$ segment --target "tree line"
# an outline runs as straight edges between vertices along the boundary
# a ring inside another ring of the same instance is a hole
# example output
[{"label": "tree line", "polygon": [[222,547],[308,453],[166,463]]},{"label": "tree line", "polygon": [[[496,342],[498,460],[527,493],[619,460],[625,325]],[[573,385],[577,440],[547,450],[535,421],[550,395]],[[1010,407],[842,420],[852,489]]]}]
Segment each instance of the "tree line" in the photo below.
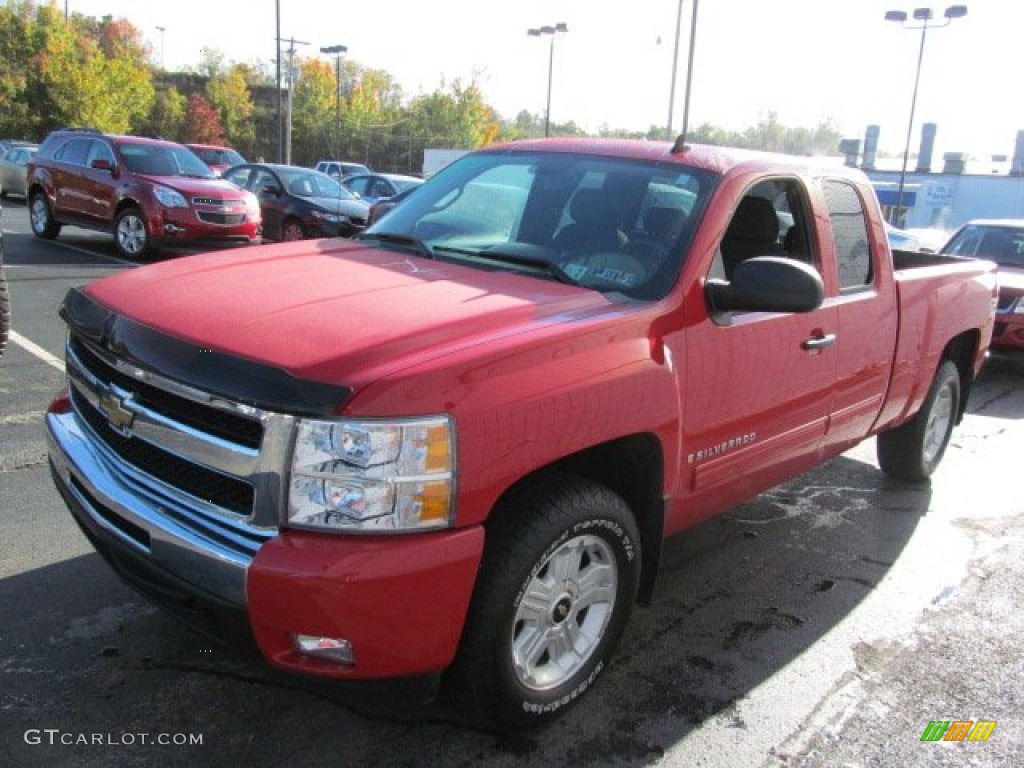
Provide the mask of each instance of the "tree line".
[{"label": "tree line", "polygon": [[[367,68],[350,59],[332,62],[289,55],[281,104],[287,126],[280,124],[276,70],[267,63],[230,63],[217,51],[204,51],[194,71],[168,73],[152,63],[152,53],[141,32],[125,19],[95,18],[75,13],[68,18],[52,3],[12,0],[0,7],[0,136],[40,141],[51,129],[69,126],[88,127],[107,132],[161,136],[174,141],[231,145],[249,159],[289,159],[293,164],[310,165],[323,158],[358,160],[378,169],[414,173],[420,171],[424,148],[479,148],[495,142],[544,136],[544,117],[524,110],[509,120],[496,113],[475,81],[442,80],[433,92],[406,98],[399,84],[384,70]],[[835,153],[841,135],[827,122],[815,129],[787,128],[771,113],[745,132],[729,132],[708,124],[698,126],[689,136],[690,141],[805,154]],[[665,128],[652,126],[646,132],[601,127],[598,136],[665,139]],[[587,133],[571,121],[551,124],[552,136],[583,136]],[[278,158],[278,132],[285,137],[285,158]]]}]

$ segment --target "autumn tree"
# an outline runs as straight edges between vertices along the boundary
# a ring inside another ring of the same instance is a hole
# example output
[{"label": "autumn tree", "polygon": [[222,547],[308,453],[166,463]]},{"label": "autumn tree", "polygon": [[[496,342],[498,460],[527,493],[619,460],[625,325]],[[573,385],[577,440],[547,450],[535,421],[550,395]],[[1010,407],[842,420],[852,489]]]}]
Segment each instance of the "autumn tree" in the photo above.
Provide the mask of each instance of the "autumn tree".
[{"label": "autumn tree", "polygon": [[181,142],[186,140],[186,119],[188,100],[175,86],[171,85],[157,89],[149,118],[143,125],[143,131],[151,135],[157,135],[175,141]]},{"label": "autumn tree", "polygon": [[251,154],[254,132],[252,118],[254,107],[248,84],[252,69],[246,64],[235,64],[226,70],[218,70],[208,78],[205,90],[206,99],[216,112],[223,129],[224,139],[230,145]]},{"label": "autumn tree", "polygon": [[223,144],[225,140],[223,128],[219,121],[216,111],[200,93],[196,92],[189,97],[185,120],[185,141],[190,143],[211,144]]},{"label": "autumn tree", "polygon": [[30,36],[36,51],[31,61],[29,95],[35,98],[43,130],[64,125],[84,125],[115,133],[127,133],[148,116],[154,91],[139,33],[126,21],[115,21],[105,18],[99,25],[84,22],[77,14],[69,25],[53,5],[39,6]]}]

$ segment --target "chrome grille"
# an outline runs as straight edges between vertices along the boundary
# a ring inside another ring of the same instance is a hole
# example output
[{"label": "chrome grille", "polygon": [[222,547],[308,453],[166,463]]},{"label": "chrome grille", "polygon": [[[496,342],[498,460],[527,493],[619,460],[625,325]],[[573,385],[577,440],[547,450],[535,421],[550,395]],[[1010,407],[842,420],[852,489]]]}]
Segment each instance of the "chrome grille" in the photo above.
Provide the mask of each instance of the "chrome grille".
[{"label": "chrome grille", "polygon": [[124,489],[157,502],[162,515],[207,540],[216,540],[224,547],[250,557],[264,540],[275,532],[280,519],[286,459],[283,447],[290,443],[294,417],[227,402],[134,366],[73,334],[65,349],[73,410],[88,439],[99,447],[108,471]]},{"label": "chrome grille", "polygon": [[243,213],[233,214],[196,210],[197,217],[205,223],[229,226],[236,226],[245,222],[247,216]]}]

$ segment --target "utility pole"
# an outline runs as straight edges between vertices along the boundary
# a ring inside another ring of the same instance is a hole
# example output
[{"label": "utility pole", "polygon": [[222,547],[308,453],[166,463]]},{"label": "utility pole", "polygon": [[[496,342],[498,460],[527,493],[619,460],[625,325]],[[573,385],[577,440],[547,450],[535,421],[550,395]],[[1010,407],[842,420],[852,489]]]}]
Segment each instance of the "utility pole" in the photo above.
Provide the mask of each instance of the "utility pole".
[{"label": "utility pole", "polygon": [[[293,91],[295,80],[294,57],[296,45],[311,45],[309,42],[297,40],[293,37],[286,40],[290,45],[286,52],[288,56],[287,76],[286,80],[288,93],[287,95],[285,125],[284,154],[283,163],[291,165]],[[284,42],[279,37],[278,44]]]}]

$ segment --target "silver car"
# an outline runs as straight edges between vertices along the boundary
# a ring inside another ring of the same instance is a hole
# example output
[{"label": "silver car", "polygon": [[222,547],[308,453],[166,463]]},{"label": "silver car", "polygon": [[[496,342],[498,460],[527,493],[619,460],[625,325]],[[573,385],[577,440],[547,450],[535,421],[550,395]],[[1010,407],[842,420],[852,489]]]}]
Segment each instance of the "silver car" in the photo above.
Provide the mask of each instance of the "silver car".
[{"label": "silver car", "polygon": [[10,194],[15,194],[26,198],[27,194],[26,173],[28,164],[38,148],[34,143],[26,145],[16,145],[9,149],[0,160],[0,196],[5,198]]}]

